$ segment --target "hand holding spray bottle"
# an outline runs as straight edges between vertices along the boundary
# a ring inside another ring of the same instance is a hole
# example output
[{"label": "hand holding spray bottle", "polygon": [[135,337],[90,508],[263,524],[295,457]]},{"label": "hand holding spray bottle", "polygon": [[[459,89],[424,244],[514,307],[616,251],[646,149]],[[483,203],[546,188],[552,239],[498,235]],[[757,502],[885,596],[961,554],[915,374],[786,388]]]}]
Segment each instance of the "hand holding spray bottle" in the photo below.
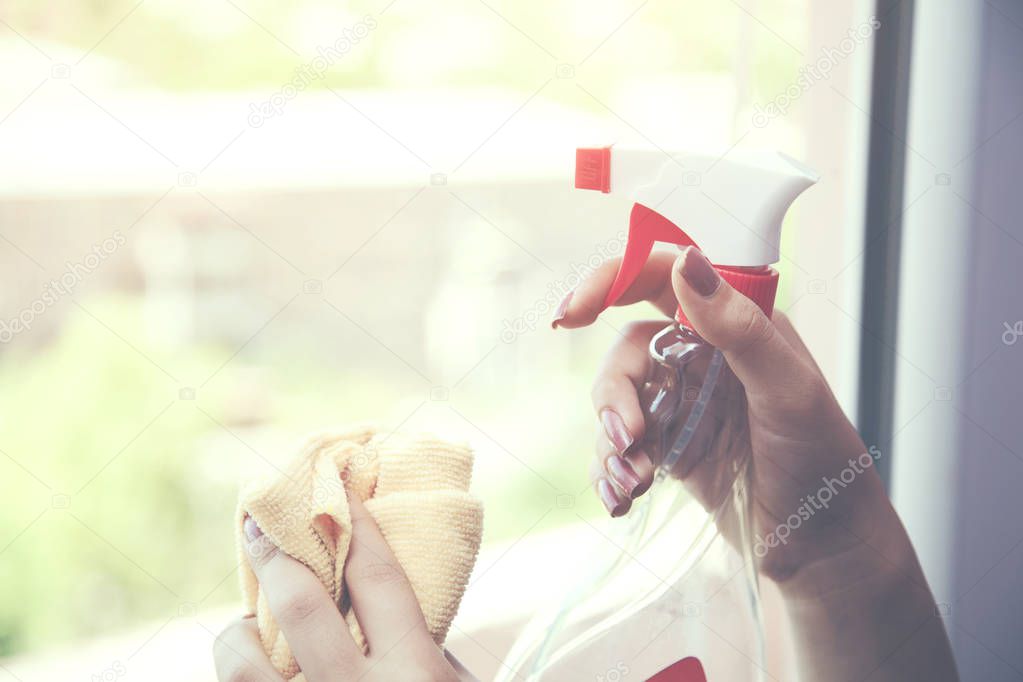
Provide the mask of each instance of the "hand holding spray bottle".
[{"label": "hand holding spray bottle", "polygon": [[[655,680],[659,682],[690,682],[762,679],[763,637],[760,626],[759,599],[750,528],[750,448],[745,391],[720,354],[692,329],[680,307],[675,320],[650,341],[651,371],[639,393],[647,428],[641,445],[657,468],[654,485],[616,529],[617,536],[594,542],[614,548],[604,565],[594,567],[592,579],[578,583],[564,601],[532,622],[512,652],[510,675],[531,680]],[[779,274],[770,265],[778,261],[782,219],[794,199],[818,179],[810,169],[780,153],[705,155],[615,146],[577,150],[575,187],[633,197],[626,251],[616,277],[603,303],[603,310],[615,304],[639,276],[656,242],[698,247],[731,286],[754,301],[768,316],[772,312]]]}]

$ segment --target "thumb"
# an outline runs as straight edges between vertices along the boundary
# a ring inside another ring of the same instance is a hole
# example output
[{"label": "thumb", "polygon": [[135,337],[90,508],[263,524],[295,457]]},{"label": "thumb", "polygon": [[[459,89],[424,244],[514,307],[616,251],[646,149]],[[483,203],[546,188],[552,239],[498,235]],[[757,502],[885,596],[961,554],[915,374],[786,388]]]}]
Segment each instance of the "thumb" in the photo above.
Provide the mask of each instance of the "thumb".
[{"label": "thumb", "polygon": [[672,283],[678,302],[697,333],[709,343],[722,351],[728,363],[749,394],[787,396],[804,386],[808,367],[775,327],[759,306],[724,281],[705,256],[696,247],[687,247],[675,262],[672,272]]}]

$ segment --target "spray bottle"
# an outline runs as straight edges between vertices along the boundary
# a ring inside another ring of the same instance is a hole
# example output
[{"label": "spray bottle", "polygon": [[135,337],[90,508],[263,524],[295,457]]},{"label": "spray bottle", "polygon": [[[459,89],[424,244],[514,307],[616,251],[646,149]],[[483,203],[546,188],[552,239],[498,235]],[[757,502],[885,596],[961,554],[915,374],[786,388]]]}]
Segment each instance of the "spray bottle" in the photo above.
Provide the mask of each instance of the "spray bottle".
[{"label": "spray bottle", "polygon": [[[574,583],[564,599],[533,620],[514,647],[503,679],[687,682],[761,680],[764,676],[764,642],[750,523],[750,449],[745,392],[720,353],[693,331],[680,307],[673,322],[650,340],[651,370],[639,393],[647,424],[642,446],[657,467],[654,484],[626,516],[595,532],[594,550],[579,567],[590,575]],[[657,149],[614,147],[577,149],[575,187],[627,195],[633,199],[627,246],[618,272],[602,306],[613,306],[640,274],[656,242],[699,247],[725,280],[771,315],[779,276],[770,265],[779,261],[782,218],[795,198],[818,180],[815,172],[781,153],[674,154]]]}]

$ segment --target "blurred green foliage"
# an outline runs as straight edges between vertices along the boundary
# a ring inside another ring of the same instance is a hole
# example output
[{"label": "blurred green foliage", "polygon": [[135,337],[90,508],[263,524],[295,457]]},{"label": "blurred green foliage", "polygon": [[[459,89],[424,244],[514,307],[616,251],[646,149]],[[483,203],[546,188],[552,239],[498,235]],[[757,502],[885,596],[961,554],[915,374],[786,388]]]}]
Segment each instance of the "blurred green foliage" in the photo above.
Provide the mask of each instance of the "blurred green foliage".
[{"label": "blurred green foliage", "polygon": [[[177,376],[206,376],[236,350],[225,346],[187,345],[147,359],[112,340],[109,332],[84,315],[72,315],[48,347],[22,350],[15,343],[0,356],[0,475],[4,483],[0,536],[0,656],[178,613],[183,604],[222,604],[237,598],[231,527],[240,469],[263,462],[248,443],[263,429],[300,434],[311,426],[335,424],[338,415],[362,414],[399,399],[414,389],[400,383],[384,386],[367,372],[339,371],[334,385],[322,375],[330,358],[299,352],[261,362],[256,348],[231,363],[259,367],[275,396],[256,424],[235,422],[236,402],[252,398],[232,376],[213,383],[194,405],[178,400],[177,389],[157,366],[173,366]],[[527,3],[395,0],[289,3],[258,1],[16,0],[3,3],[3,19],[26,37],[74,56],[93,50],[85,70],[103,58],[119,65],[131,87],[205,92],[280,88],[325,45],[370,13],[380,22],[361,48],[342,60],[312,87],[379,88],[506,87],[532,91],[557,63],[579,64],[599,87],[627,84],[638,68],[646,74],[730,74],[744,50],[751,50],[750,96],[757,98],[783,90],[800,59],[783,41],[757,29],[755,51],[736,27],[751,20],[733,3],[582,3],[578,0]],[[486,540],[513,539],[551,502],[551,494],[525,473],[477,483],[487,503]],[[530,409],[565,418],[555,400],[568,393],[585,396],[596,353],[592,351],[539,392],[532,405],[514,405],[484,384],[469,396],[475,410],[513,425]],[[571,435],[591,425],[567,423],[530,463],[555,485],[576,490],[591,443],[572,442]],[[805,0],[763,0],[756,13],[790,41],[803,44]],[[139,299],[109,297],[87,303],[113,329],[137,329],[142,325]],[[597,514],[594,496],[581,494],[572,514]],[[600,109],[598,102],[579,95],[573,106]],[[536,528],[565,522],[565,516],[551,515]]]},{"label": "blurred green foliage", "polygon": [[[180,400],[177,385],[156,366],[167,368],[177,376],[208,376],[237,349],[187,344],[173,350],[134,352],[108,330],[136,330],[143,327],[141,299],[110,296],[82,302],[103,324],[84,314],[70,314],[58,337],[45,347],[20,352],[16,344],[0,360],[5,391],[0,392],[0,473],[4,494],[0,520],[0,656],[152,620],[163,620],[194,604],[207,607],[237,600],[232,523],[240,478],[266,469],[260,429],[283,433],[289,443],[310,429],[337,425],[340,415],[364,415],[423,388],[382,381],[371,374],[333,368],[331,359],[296,348],[289,350],[251,348],[228,364],[194,401]],[[526,469],[512,464],[514,474],[495,480],[477,475],[474,490],[487,501],[485,542],[517,538],[554,499]],[[578,455],[568,459],[571,428],[531,461],[542,477],[578,492],[588,452],[575,444]],[[497,416],[512,423],[521,418],[504,395],[486,395],[483,384],[467,397],[475,418]],[[239,402],[252,399],[253,385],[243,379],[248,368],[256,368],[275,398],[255,423],[247,423]],[[571,514],[595,515],[598,505],[591,495],[581,495]],[[585,375],[568,378],[573,391],[585,397]],[[553,514],[532,529],[538,530],[566,520]],[[288,452],[270,454],[278,463]]]}]

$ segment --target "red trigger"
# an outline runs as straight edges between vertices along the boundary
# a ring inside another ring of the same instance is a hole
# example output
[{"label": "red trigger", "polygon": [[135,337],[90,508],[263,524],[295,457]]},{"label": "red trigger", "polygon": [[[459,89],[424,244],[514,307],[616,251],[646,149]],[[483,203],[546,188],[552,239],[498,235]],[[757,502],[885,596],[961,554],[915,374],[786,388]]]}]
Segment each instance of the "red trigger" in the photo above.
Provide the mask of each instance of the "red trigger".
[{"label": "red trigger", "polygon": [[655,242],[671,243],[686,246],[696,244],[679,227],[657,212],[637,202],[631,211],[629,233],[625,252],[620,268],[603,304],[603,309],[610,307],[620,298],[636,279],[645,265]]}]

